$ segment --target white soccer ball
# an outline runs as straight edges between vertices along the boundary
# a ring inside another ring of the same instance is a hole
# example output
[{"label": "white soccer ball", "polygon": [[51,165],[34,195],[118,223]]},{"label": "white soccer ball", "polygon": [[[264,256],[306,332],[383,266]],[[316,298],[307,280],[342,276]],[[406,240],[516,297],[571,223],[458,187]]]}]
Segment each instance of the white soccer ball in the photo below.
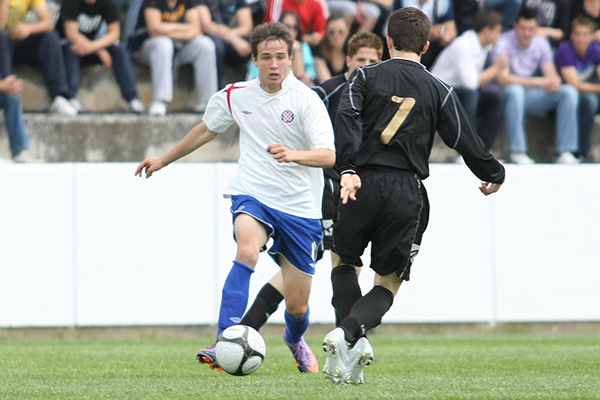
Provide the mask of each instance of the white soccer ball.
[{"label": "white soccer ball", "polygon": [[223,331],[217,340],[215,348],[215,356],[217,364],[226,372],[233,375],[242,376],[251,374],[257,371],[262,364],[266,353],[266,346],[263,337],[254,329],[245,325],[233,325]]}]

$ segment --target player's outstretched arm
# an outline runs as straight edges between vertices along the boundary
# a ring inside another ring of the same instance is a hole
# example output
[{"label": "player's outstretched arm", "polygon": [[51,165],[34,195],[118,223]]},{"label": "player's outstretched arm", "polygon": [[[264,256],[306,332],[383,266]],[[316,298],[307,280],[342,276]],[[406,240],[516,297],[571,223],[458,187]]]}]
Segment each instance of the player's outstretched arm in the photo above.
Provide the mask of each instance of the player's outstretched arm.
[{"label": "player's outstretched arm", "polygon": [[486,182],[482,182],[480,187],[479,188],[480,191],[486,196],[487,196],[496,192],[499,190],[502,184],[498,183]]},{"label": "player's outstretched arm", "polygon": [[205,123],[203,122],[194,127],[188,133],[176,146],[163,156],[159,157],[150,157],[141,162],[136,170],[135,175],[140,176],[140,178],[145,171],[146,178],[149,178],[154,172],[159,170],[171,163],[179,159],[192,152],[216,137],[215,133],[209,130]]}]

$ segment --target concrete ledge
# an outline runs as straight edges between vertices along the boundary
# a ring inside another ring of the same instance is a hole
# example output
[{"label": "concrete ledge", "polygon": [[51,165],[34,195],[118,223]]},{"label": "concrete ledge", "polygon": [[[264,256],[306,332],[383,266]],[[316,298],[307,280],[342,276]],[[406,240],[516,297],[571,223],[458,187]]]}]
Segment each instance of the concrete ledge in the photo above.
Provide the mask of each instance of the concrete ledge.
[{"label": "concrete ledge", "polygon": [[[31,152],[36,156],[48,162],[138,162],[147,156],[162,155],[180,141],[191,128],[202,121],[202,115],[189,113],[173,114],[162,117],[141,116],[129,114],[82,114],[75,117],[70,117],[44,113],[27,113],[25,117],[29,137],[32,145]],[[237,128],[231,128],[204,147],[184,158],[183,161],[237,161],[239,154]],[[0,158],[10,158],[9,144],[2,117],[1,119],[0,138]]]}]

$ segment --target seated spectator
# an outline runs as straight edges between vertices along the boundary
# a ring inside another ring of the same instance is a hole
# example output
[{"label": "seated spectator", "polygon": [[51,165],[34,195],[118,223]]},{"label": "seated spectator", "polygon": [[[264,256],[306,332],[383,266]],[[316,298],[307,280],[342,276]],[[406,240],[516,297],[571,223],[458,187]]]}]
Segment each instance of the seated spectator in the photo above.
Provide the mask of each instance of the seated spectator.
[{"label": "seated spectator", "polygon": [[[577,109],[578,105],[578,92],[572,85],[563,84],[554,64],[552,50],[548,41],[536,34],[538,28],[537,11],[524,7],[519,13],[513,29],[502,35],[491,52],[491,61],[494,62],[505,54],[508,58],[509,68],[501,71],[497,77],[497,82],[504,92],[506,101],[505,114],[505,124],[511,162],[522,164],[530,164],[534,162],[529,156],[524,122],[527,115],[536,115],[549,112],[556,112],[556,141],[555,146],[557,157],[556,162],[574,164],[579,162],[574,155],[578,149]],[[539,69],[541,76],[535,75]]]},{"label": "seated spectator", "polygon": [[[251,50],[249,40],[253,27],[252,13],[245,0],[201,0],[199,9],[201,26],[204,34],[209,35],[216,45],[218,72],[226,66],[235,66],[246,65],[250,56]],[[220,87],[224,86],[224,82],[220,82]]]},{"label": "seated spectator", "polygon": [[599,112],[600,104],[600,84],[598,79],[600,75],[600,43],[593,41],[595,26],[595,22],[588,17],[581,15],[574,18],[570,38],[559,46],[555,55],[555,63],[565,82],[574,86],[580,92],[579,103],[579,149],[577,153],[580,160],[586,160],[590,152],[592,134],[594,129],[595,115]]},{"label": "seated spectator", "polygon": [[432,25],[429,38],[430,45],[428,51],[421,56],[421,63],[430,69],[435,59],[442,49],[455,39],[457,35],[453,5],[451,0],[394,0],[392,10],[395,10],[406,7],[413,7],[418,8],[424,12],[429,18]]},{"label": "seated spectator", "polygon": [[[296,77],[308,85],[312,87],[316,78],[316,74],[314,66],[314,61],[311,49],[307,42],[303,41],[300,29],[300,22],[298,16],[292,11],[287,10],[281,15],[280,22],[287,26],[294,40],[292,63],[292,71]],[[248,63],[248,70],[246,78],[248,80],[256,78],[258,73],[258,69],[251,60]]]},{"label": "seated spectator", "polygon": [[0,109],[4,111],[4,115],[5,123],[12,155],[12,161],[17,162],[33,162],[40,161],[31,156],[29,152],[30,145],[25,126],[19,94],[22,88],[22,80],[16,78],[13,74],[3,79],[0,79]]},{"label": "seated spectator", "polygon": [[341,13],[348,19],[348,26],[352,27],[355,22],[359,27],[358,32],[372,32],[381,14],[381,10],[378,5],[370,1],[354,0],[327,0],[328,10],[332,13],[336,12]]},{"label": "seated spectator", "polygon": [[481,87],[493,80],[500,71],[508,67],[508,62],[506,56],[501,56],[492,64],[484,68],[491,47],[500,37],[502,30],[502,16],[495,11],[484,9],[475,14],[474,29],[467,30],[459,36],[444,49],[437,58],[432,68],[431,72],[453,87],[479,135],[488,149],[492,148],[504,111],[504,99],[501,91],[497,89],[482,90]]},{"label": "seated spectator", "polygon": [[335,75],[346,72],[346,42],[349,36],[349,29],[348,22],[342,13],[332,13],[327,21],[325,38],[314,50],[315,68],[318,82],[321,83]]},{"label": "seated spectator", "polygon": [[523,6],[536,10],[538,14],[538,20],[540,25],[537,34],[549,40],[554,49],[559,46],[566,38],[569,31],[569,27],[571,19],[571,0],[523,0]]},{"label": "seated spectator", "polygon": [[[75,97],[78,91],[80,82],[80,69],[82,64],[103,64],[105,68],[113,68],[114,73],[121,90],[121,94],[127,103],[128,111],[139,114],[144,112],[144,106],[138,96],[131,59],[126,49],[120,42],[120,22],[118,10],[112,0],[63,0],[59,24],[62,28],[66,41],[63,45],[63,51],[69,87],[68,97],[75,108],[80,112],[82,107]],[[107,31],[104,36],[99,33],[103,23],[107,24]]]},{"label": "seated spectator", "polygon": [[572,5],[571,18],[581,15],[587,16],[593,20],[595,24],[594,40],[600,43],[600,0],[572,0]]},{"label": "seated spectator", "polygon": [[152,102],[148,110],[150,115],[159,116],[165,116],[167,109],[167,105],[173,98],[173,85],[181,65],[192,64],[194,72],[194,80],[197,98],[195,111],[203,112],[211,95],[218,90],[216,55],[214,42],[207,36],[201,34],[200,17],[195,0],[145,0],[136,31],[129,39],[130,50],[134,58],[150,67],[153,90]]},{"label": "seated spectator", "polygon": [[[12,74],[12,65],[23,63],[40,66],[45,79],[52,102],[50,108],[52,112],[67,115],[76,115],[77,111],[69,102],[66,97],[68,92],[67,77],[58,32],[54,30],[54,23],[44,0],[22,1],[0,0],[0,80]],[[24,22],[27,14],[31,8],[39,21],[28,23]]]},{"label": "seated spectator", "polygon": [[279,20],[283,12],[289,10],[295,12],[301,20],[301,29],[304,40],[313,48],[319,44],[325,35],[325,28],[327,19],[329,15],[328,9],[325,0],[267,0],[267,4],[264,22],[274,22]]}]

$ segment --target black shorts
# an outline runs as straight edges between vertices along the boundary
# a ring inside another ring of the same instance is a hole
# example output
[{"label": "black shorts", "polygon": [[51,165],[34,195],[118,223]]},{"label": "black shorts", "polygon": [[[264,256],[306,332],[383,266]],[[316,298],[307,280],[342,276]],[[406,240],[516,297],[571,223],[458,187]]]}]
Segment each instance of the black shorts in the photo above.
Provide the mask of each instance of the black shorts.
[{"label": "black shorts", "polygon": [[345,264],[363,266],[360,258],[369,242],[371,242],[371,268],[378,274],[384,276],[395,272],[399,278],[408,281],[412,262],[418,252],[423,234],[427,226],[429,217],[429,204],[426,191],[420,179],[415,174],[404,171],[388,169],[360,171],[362,186],[357,193],[357,201],[349,200],[347,204],[340,206],[334,232],[334,250]]}]

